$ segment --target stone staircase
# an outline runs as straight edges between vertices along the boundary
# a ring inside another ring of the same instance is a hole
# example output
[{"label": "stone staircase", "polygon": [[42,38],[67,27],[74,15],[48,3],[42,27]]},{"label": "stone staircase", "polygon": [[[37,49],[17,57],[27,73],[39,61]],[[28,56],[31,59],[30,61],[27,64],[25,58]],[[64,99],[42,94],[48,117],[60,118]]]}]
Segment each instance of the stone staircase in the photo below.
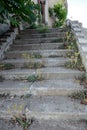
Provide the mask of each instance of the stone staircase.
[{"label": "stone staircase", "polygon": [[[39,30],[31,30],[27,29],[21,32],[17,37],[14,42],[11,46],[9,50],[6,52],[5,57],[1,62],[2,64],[6,64],[9,66],[9,69],[0,71],[0,76],[4,79],[3,82],[0,82],[0,92],[1,96],[0,100],[0,126],[1,130],[16,130],[14,129],[22,130],[22,128],[18,126],[17,125],[12,127],[12,126],[7,127],[9,123],[8,124],[9,119],[15,115],[26,113],[27,118],[35,118],[35,120],[31,125],[28,130],[87,130],[87,106],[85,105],[80,104],[80,101],[72,99],[68,96],[70,95],[74,92],[84,90],[84,89],[83,85],[80,85],[74,78],[83,75],[85,72],[65,68],[64,64],[71,59],[67,58],[67,54],[70,50],[71,53],[74,50],[60,49],[61,45],[65,42],[67,29],[63,28],[58,28],[60,29],[49,29],[48,32],[44,33],[40,33]],[[3,121],[4,126],[3,124],[2,126],[1,123],[3,119],[7,119],[7,122]]]}]

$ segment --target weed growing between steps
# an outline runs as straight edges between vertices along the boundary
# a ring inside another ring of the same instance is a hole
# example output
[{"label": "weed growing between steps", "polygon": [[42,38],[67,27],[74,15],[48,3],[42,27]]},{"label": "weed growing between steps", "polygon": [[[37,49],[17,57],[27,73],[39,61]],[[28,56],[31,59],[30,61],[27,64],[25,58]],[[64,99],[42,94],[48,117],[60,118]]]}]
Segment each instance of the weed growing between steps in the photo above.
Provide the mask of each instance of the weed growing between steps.
[{"label": "weed growing between steps", "polygon": [[36,75],[32,75],[26,78],[26,80],[30,82],[40,81],[44,80],[42,76]]},{"label": "weed growing between steps", "polygon": [[11,97],[9,93],[5,94],[7,93],[2,93],[4,94],[0,94],[0,99],[3,98],[10,98]]},{"label": "weed growing between steps", "polygon": [[44,38],[48,35],[45,34],[40,35],[43,37],[41,38]]},{"label": "weed growing between steps", "polygon": [[37,62],[35,63],[25,63],[22,68],[35,69],[36,69],[40,68],[45,67],[44,63],[41,63]]},{"label": "weed growing between steps", "polygon": [[80,91],[72,93],[73,94],[69,96],[73,99],[81,100],[80,101],[80,103],[86,105],[87,105],[87,91]]},{"label": "weed growing between steps", "polygon": [[16,124],[22,127],[23,129],[24,130],[28,130],[30,126],[34,121],[34,119],[33,118],[27,119],[26,115],[24,114],[16,116],[15,116],[11,119],[11,123],[14,124]]},{"label": "weed growing between steps", "polygon": [[65,63],[65,67],[68,68],[77,69],[81,71],[85,71],[85,69],[82,63],[82,59],[81,59],[79,51],[77,45],[76,40],[72,33],[70,32],[69,31],[66,35],[66,39],[67,43],[65,47],[65,49],[72,50],[72,52],[68,52],[67,54],[67,58],[68,57],[72,60],[70,61]]},{"label": "weed growing between steps", "polygon": [[13,64],[9,63],[2,63],[4,64],[0,64],[0,70],[5,70],[14,69],[15,67]]},{"label": "weed growing between steps", "polygon": [[72,93],[73,94],[69,96],[74,99],[80,100],[80,103],[86,105],[87,105],[87,89],[86,89],[87,87],[87,78],[85,74],[83,74],[83,75],[77,78],[76,77],[76,81],[79,81],[80,85],[83,85],[86,90],[85,90]]},{"label": "weed growing between steps", "polygon": [[38,27],[39,33],[48,33],[48,31],[49,33],[48,26],[44,26],[42,27]]},{"label": "weed growing between steps", "polygon": [[25,53],[21,55],[23,56],[22,57],[28,60],[36,58],[37,59],[43,58],[41,57],[43,56],[38,53],[36,54],[31,54]]},{"label": "weed growing between steps", "polygon": [[4,80],[4,78],[1,74],[0,76],[0,82],[3,82]]},{"label": "weed growing between steps", "polygon": [[55,39],[51,40],[51,43],[56,43],[65,41],[61,38],[57,39]]},{"label": "weed growing between steps", "polygon": [[78,78],[75,79],[79,81],[80,85],[84,85],[84,88],[87,88],[87,77],[84,73],[81,77],[80,75]]}]

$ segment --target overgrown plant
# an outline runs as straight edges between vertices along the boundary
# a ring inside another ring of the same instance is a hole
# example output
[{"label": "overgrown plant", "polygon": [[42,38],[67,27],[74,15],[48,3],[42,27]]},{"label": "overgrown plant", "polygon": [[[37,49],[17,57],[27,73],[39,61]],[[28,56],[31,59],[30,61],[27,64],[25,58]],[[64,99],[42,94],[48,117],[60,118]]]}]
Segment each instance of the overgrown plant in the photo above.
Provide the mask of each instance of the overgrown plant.
[{"label": "overgrown plant", "polygon": [[76,40],[73,34],[69,31],[69,32],[66,33],[66,44],[65,49],[72,50],[72,51],[67,53],[67,55],[71,60],[70,61],[65,63],[65,67],[75,69],[77,69],[81,71],[85,71],[85,69],[82,63],[82,60],[80,56],[80,53],[79,53],[77,45]]},{"label": "overgrown plant", "polygon": [[63,25],[66,19],[67,15],[67,10],[65,6],[61,4],[57,3],[56,6],[55,4],[53,8],[49,7],[49,15],[51,18],[52,16],[54,20],[55,17],[55,21],[53,26],[55,27],[59,27]]},{"label": "overgrown plant", "polygon": [[72,93],[71,97],[75,99],[79,99],[82,100],[86,98],[87,98],[87,91],[80,91]]},{"label": "overgrown plant", "polygon": [[4,64],[0,64],[0,70],[7,70],[15,68],[15,66],[13,64],[9,63],[2,63]]},{"label": "overgrown plant", "polygon": [[43,80],[43,77],[38,75],[30,75],[32,76],[28,76],[26,79],[27,81],[32,82],[39,81]]},{"label": "overgrown plant", "polygon": [[25,63],[23,66],[23,68],[33,69],[37,69],[40,68],[45,67],[44,63],[34,62],[36,63]]},{"label": "overgrown plant", "polygon": [[87,86],[87,78],[86,74],[82,74],[84,75],[78,77],[78,78],[75,79],[78,80],[79,80],[80,84],[80,85],[84,85],[85,89]]},{"label": "overgrown plant", "polygon": [[31,119],[27,119],[26,115],[25,114],[21,114],[23,115],[15,116],[13,117],[11,121],[12,123],[16,123],[24,129],[22,130],[28,130],[29,127],[33,122],[35,120]]},{"label": "overgrown plant", "polygon": [[34,59],[34,58],[38,59],[42,58],[42,55],[38,53],[36,54],[32,54],[24,53],[23,52],[22,57],[28,60],[30,59]]},{"label": "overgrown plant", "polygon": [[48,27],[49,26],[41,26],[43,27],[39,27],[38,29],[40,33],[48,33],[49,32]]}]

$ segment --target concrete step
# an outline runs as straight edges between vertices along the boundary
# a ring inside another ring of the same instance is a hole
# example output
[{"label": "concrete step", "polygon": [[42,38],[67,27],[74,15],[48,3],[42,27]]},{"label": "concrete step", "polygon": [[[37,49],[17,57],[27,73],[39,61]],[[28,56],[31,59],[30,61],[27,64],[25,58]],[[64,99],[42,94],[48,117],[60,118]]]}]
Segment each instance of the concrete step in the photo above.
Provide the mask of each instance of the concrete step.
[{"label": "concrete step", "polygon": [[9,51],[5,54],[6,60],[7,58],[10,59],[17,59],[21,58],[24,59],[22,58],[28,59],[32,58],[33,56],[33,58],[38,57],[36,58],[40,57],[38,58],[51,57],[49,58],[53,57],[51,58],[58,57],[66,57],[67,53],[72,52],[72,50],[61,49],[57,50],[40,50],[38,47],[38,50],[34,50],[24,51]]},{"label": "concrete step", "polygon": [[43,68],[35,70],[36,69],[16,69],[8,70],[4,70],[0,72],[0,75],[6,79],[20,79],[18,80],[22,79],[25,79],[30,76],[33,75],[37,75],[43,79],[69,79],[73,78],[78,77],[84,74],[84,72],[76,70],[68,69],[61,67],[46,67],[48,68]]},{"label": "concrete step", "polygon": [[0,109],[0,116],[3,117],[7,116],[11,116],[15,115],[19,113],[25,112],[28,118],[32,117],[36,119],[45,119],[43,120],[49,119],[47,120],[52,119],[56,120],[61,119],[71,119],[73,120],[80,119],[78,120],[83,119],[87,119],[87,106],[82,104],[80,104],[80,101],[74,100],[73,101],[70,97],[66,96],[31,96],[27,97],[19,98],[21,97],[15,97],[12,99],[9,97],[5,99],[6,98],[1,98],[0,101],[0,106],[4,105]]},{"label": "concrete step", "polygon": [[54,120],[50,119],[48,120],[37,120],[34,122],[33,123],[29,128],[29,130],[44,130],[42,129],[47,130],[86,130],[87,126],[86,120],[74,120],[76,119],[72,120],[73,119],[69,120],[66,119],[65,121],[64,119],[60,120]]},{"label": "concrete step", "polygon": [[58,33],[56,32],[52,33],[48,33],[38,34],[31,34],[27,33],[23,34],[19,34],[16,38],[18,39],[23,38],[21,39],[32,38],[41,38],[50,37],[48,38],[53,37],[60,37],[61,38],[65,36],[65,32],[61,32],[63,33],[59,32]]},{"label": "concrete step", "polygon": [[40,68],[44,67],[55,67],[64,66],[65,63],[69,61],[72,61],[68,58],[47,58],[37,59],[34,58],[30,59],[10,59],[1,61],[1,64],[10,64],[14,66],[14,68],[31,68],[29,67],[33,68],[33,66],[35,66],[36,63],[36,68],[39,68],[41,65],[42,67]]},{"label": "concrete step", "polygon": [[17,96],[25,95],[30,93],[29,88],[30,90],[30,86],[33,84],[30,82],[21,81],[11,80],[5,80],[2,82],[0,82],[0,94],[4,94],[7,95],[5,94],[14,95],[19,95]]},{"label": "concrete step", "polygon": [[0,118],[0,130],[22,130],[22,128],[14,123],[13,124],[11,119]]},{"label": "concrete step", "polygon": [[40,38],[36,39],[38,38],[26,39],[19,39],[18,41],[18,39],[14,41],[14,44],[29,44],[42,43],[53,43],[64,42],[65,40],[65,38],[63,39],[64,38],[52,37],[50,38]]},{"label": "concrete step", "polygon": [[[38,34],[39,33],[40,35],[41,31],[43,34],[42,29],[26,29],[22,31],[21,30],[21,34],[27,33],[34,34]],[[46,33],[61,32],[66,32],[68,30],[65,28],[50,28],[48,29],[47,29]]]},{"label": "concrete step", "polygon": [[86,118],[87,120],[87,109],[86,109],[87,107],[84,105],[80,104],[80,101],[73,100],[70,98],[66,96],[42,96],[44,97],[40,96],[32,96],[29,100],[28,104],[26,105],[29,110],[29,112],[27,112],[27,117],[28,115],[28,114],[33,117],[43,119],[50,119],[48,118],[55,119],[82,119]]},{"label": "concrete step", "polygon": [[62,79],[64,80],[60,79],[55,80],[57,79],[50,79],[52,80],[48,80],[38,81],[33,83],[30,88],[30,92],[32,95],[36,95],[40,96],[44,95],[45,96],[49,95],[52,96],[63,95],[64,96],[69,95],[77,91],[80,91],[85,90],[84,86],[80,85],[81,84],[74,79]]},{"label": "concrete step", "polygon": [[35,83],[29,82],[24,80],[24,81],[8,80],[6,80],[0,83],[0,94],[5,94],[16,95],[20,96],[23,95],[27,95],[27,94],[40,96],[44,95],[49,96],[47,95],[53,96],[62,95],[64,96],[72,94],[74,92],[78,91],[87,90],[83,87],[85,86],[80,85],[79,82],[78,82],[74,79],[67,79],[61,80],[57,79],[59,80],[52,79],[54,80],[50,79],[52,80],[46,80],[34,82]]},{"label": "concrete step", "polygon": [[[87,130],[87,125],[86,120],[82,119],[84,120],[66,119],[67,120],[61,119],[56,120],[54,119],[55,120],[49,119],[50,120],[45,120],[41,119],[43,120],[34,120],[32,124],[29,126],[28,130]],[[14,122],[13,124],[11,119],[7,119],[1,118],[0,121],[0,129],[3,130],[22,130],[22,127],[21,127],[15,123]]]},{"label": "concrete step", "polygon": [[60,42],[61,43],[43,43],[45,44],[41,43],[31,44],[26,44],[20,45],[22,44],[15,44],[17,45],[13,44],[11,45],[10,48],[11,51],[18,50],[23,50],[21,51],[28,50],[38,50],[38,48],[42,50],[47,49],[57,49],[62,45],[64,44]]}]

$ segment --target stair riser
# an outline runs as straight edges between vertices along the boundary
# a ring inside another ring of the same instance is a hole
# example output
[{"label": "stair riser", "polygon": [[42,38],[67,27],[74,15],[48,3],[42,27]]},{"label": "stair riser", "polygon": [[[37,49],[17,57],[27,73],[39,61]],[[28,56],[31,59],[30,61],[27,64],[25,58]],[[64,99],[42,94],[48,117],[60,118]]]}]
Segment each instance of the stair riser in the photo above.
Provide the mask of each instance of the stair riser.
[{"label": "stair riser", "polygon": [[51,34],[41,34],[37,35],[27,34],[22,34],[18,35],[17,39],[18,38],[28,39],[31,38],[44,38],[47,37],[45,38],[56,37],[61,37],[59,38],[65,37],[65,34],[56,34],[58,33],[54,34],[55,33]]},{"label": "stair riser", "polygon": [[29,61],[20,62],[20,60],[16,62],[2,62],[3,64],[8,63],[12,64],[13,66],[14,64],[14,68],[29,68],[33,69],[33,68],[34,63],[38,63],[38,64],[43,66],[41,67],[37,67],[35,68],[49,67],[57,67],[64,66],[65,63],[69,61],[67,58],[67,60],[53,61],[55,60],[52,61],[48,60],[48,61],[43,59],[42,61],[35,60],[34,62],[34,58],[32,62],[31,61],[27,62]]},{"label": "stair riser", "polygon": [[0,94],[7,94],[20,96],[29,94],[29,88],[25,88],[21,87],[23,88],[15,88],[17,89],[13,88],[15,89],[9,88],[1,89],[0,87]]},{"label": "stair riser", "polygon": [[[50,119],[54,120],[58,120],[62,119],[65,120],[63,119],[68,120],[68,119],[75,120],[84,120],[82,119],[87,120],[87,113],[86,112],[84,113],[79,113],[81,114],[77,113],[65,113],[61,112],[63,113],[58,113],[57,112],[55,113],[56,112],[52,113],[47,114],[49,113],[45,113],[31,112],[27,112],[26,117],[27,115],[27,119],[34,118],[38,120],[42,120],[40,119],[45,120],[50,120]],[[9,112],[4,111],[0,112],[0,117],[6,119],[10,119],[15,115],[19,115],[20,114],[21,116],[21,111],[11,111]]]},{"label": "stair riser", "polygon": [[[28,119],[30,117],[32,117],[36,119],[42,119],[46,120],[53,119],[57,120],[58,119],[67,119],[65,120],[70,119],[74,120],[73,119],[77,120],[80,119],[78,120],[82,119],[86,119],[87,121],[87,113],[80,113],[82,114],[76,113],[62,113],[64,112],[60,113],[48,113],[50,114],[46,113],[39,113],[35,112],[37,113],[33,112],[31,112],[27,113],[27,115]],[[39,117],[39,115],[40,115],[40,116]]]},{"label": "stair riser", "polygon": [[46,39],[48,38],[44,38],[42,39],[27,39],[23,40],[25,39],[21,40],[15,40],[14,44],[29,44],[42,43],[55,43],[62,42],[66,41],[61,38],[50,38]]},{"label": "stair riser", "polygon": [[[72,89],[74,88],[70,89],[56,89],[58,88],[54,89],[49,89],[39,88],[41,89],[37,88],[39,89],[31,89],[31,94],[37,96],[66,96],[70,95],[75,92],[78,91],[82,91],[82,89],[74,89],[76,88]],[[83,90],[84,92],[84,89]]]},{"label": "stair riser", "polygon": [[[41,53],[37,52],[36,53],[34,52],[28,52],[30,53],[26,52],[22,52],[18,53],[20,52],[13,53],[15,52],[11,53],[7,53],[6,56],[6,58],[10,59],[14,58],[13,59],[23,58],[22,59],[24,58],[27,59],[31,59],[31,54],[32,56],[36,55],[40,55],[43,57],[41,58],[48,57],[53,57],[51,56],[58,57],[65,57],[67,55],[68,51],[63,51],[59,52],[61,51],[57,52],[59,51],[55,52],[47,52],[43,51],[45,52],[39,52]],[[24,56],[25,54],[26,56],[27,57]]]},{"label": "stair riser", "polygon": [[[34,34],[41,34],[42,31],[33,29],[28,29],[21,31],[21,34],[27,33]],[[55,28],[57,29],[54,28],[52,29],[48,29],[47,32],[44,33],[51,33],[58,32],[56,33],[65,32],[68,30],[64,29],[60,28],[61,29],[57,28],[59,29]]]},{"label": "stair riser", "polygon": [[22,50],[20,51],[27,50],[35,50],[42,49],[40,50],[49,49],[57,49],[64,43],[48,43],[44,44],[32,44],[28,45],[30,44],[26,45],[21,46],[23,45],[12,45],[12,47],[10,49],[11,51],[16,50]]},{"label": "stair riser", "polygon": [[[70,78],[75,79],[77,77],[78,79],[79,75],[83,75],[84,73],[79,74],[81,73],[57,73],[59,72],[55,73],[51,73],[47,72],[48,73],[41,72],[38,70],[37,69],[36,75],[40,76],[41,77],[45,80],[52,79],[72,79]],[[28,71],[27,73],[23,72],[24,73],[20,73],[12,74],[8,73],[2,74],[2,78],[3,76],[6,80],[10,80],[8,79],[12,80],[16,79],[20,80],[21,79],[25,79],[33,74],[34,73],[30,74]]]},{"label": "stair riser", "polygon": [[[29,89],[28,87],[26,88],[21,87],[23,88],[15,88],[17,89],[13,88],[15,89],[9,88],[4,88],[6,89],[1,88],[0,90],[0,94],[7,94],[20,96],[30,94],[34,96],[66,96],[70,95],[75,92],[78,91],[82,91],[82,89],[56,89],[58,88],[54,89],[46,89],[42,88],[38,89]],[[83,90],[84,92],[84,89]]]}]

